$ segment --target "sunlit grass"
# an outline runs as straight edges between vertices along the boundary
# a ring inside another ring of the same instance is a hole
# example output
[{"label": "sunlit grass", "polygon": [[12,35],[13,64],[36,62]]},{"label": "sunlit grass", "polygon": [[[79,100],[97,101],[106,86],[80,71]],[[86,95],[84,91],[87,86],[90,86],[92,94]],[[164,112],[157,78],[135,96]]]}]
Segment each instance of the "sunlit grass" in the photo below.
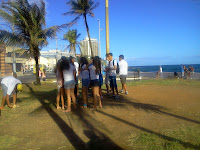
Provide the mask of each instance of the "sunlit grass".
[{"label": "sunlit grass", "polygon": [[[193,148],[188,144],[187,146],[187,143],[190,143],[196,147],[200,149],[200,128],[198,125],[188,126],[183,125],[179,125],[176,129],[169,129],[161,131],[161,135],[162,135],[173,138],[171,139],[173,140],[168,140],[162,137],[155,134],[148,133],[144,132],[140,132],[136,133],[130,135],[128,139],[129,139],[129,146],[131,149],[146,150],[176,150],[191,149],[195,149],[197,148]],[[183,142],[185,142],[185,145],[181,144],[180,141]]]}]

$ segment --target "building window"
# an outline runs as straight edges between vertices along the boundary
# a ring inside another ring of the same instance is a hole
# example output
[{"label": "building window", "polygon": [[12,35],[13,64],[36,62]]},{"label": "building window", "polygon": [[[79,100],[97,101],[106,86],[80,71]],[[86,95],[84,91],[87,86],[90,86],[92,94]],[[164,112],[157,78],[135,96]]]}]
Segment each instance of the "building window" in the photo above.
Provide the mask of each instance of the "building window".
[{"label": "building window", "polygon": [[7,55],[7,57],[11,57],[12,53],[10,52],[8,52]]}]

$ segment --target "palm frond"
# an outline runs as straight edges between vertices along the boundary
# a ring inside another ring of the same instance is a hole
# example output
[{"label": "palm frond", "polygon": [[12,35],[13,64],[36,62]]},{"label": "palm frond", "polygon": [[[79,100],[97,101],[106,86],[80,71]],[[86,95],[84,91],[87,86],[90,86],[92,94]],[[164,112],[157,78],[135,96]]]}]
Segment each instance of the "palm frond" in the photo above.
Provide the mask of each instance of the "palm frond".
[{"label": "palm frond", "polygon": [[94,17],[95,16],[93,12],[92,14],[91,10],[89,13],[88,11],[89,16]]},{"label": "palm frond", "polygon": [[49,28],[43,30],[44,34],[44,36],[50,38],[54,38],[55,37],[57,32],[60,30],[59,26],[53,26]]},{"label": "palm frond", "polygon": [[13,34],[13,33],[3,30],[0,30],[0,43],[3,44],[8,45],[6,46],[11,46],[22,45],[26,44],[24,40],[21,36]]}]

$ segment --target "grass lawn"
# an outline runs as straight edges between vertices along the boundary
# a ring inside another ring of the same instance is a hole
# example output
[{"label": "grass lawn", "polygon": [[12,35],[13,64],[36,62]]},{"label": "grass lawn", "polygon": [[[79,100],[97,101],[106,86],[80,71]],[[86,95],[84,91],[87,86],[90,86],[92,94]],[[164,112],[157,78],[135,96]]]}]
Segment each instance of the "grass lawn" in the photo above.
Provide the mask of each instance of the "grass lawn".
[{"label": "grass lawn", "polygon": [[[103,86],[103,108],[96,111],[81,108],[82,97],[77,98],[79,102],[77,110],[72,109],[71,113],[65,113],[55,108],[56,91],[56,84],[50,80],[43,82],[41,86],[36,86],[32,84],[26,84],[22,93],[19,92],[17,102],[21,107],[15,109],[11,109],[6,106],[1,110],[0,123],[1,130],[0,135],[0,149],[4,150],[11,149],[33,149],[50,150],[59,149],[63,150],[70,149],[102,149],[153,150],[173,150],[200,149],[200,80],[156,79],[150,80],[131,81],[127,82],[129,95],[120,94],[120,100],[115,100],[106,95],[105,86]],[[89,107],[93,106],[93,99],[89,97]],[[121,89],[120,83],[118,84]]]}]

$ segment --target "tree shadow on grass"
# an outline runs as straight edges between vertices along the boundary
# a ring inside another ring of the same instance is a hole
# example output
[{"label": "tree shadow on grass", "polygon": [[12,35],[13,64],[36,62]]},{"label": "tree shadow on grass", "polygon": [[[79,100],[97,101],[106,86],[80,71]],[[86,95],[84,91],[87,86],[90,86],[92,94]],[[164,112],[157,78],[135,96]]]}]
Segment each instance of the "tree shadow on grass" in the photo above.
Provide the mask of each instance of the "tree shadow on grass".
[{"label": "tree shadow on grass", "polygon": [[[100,150],[104,149],[117,150],[121,150],[122,148],[116,144],[107,136],[99,130],[93,125],[94,124],[98,123],[98,122],[95,118],[90,116],[89,114],[84,112],[84,111],[79,110],[72,113],[77,116],[82,123],[84,127],[85,125],[86,130],[84,130],[84,134],[91,140],[86,144],[86,149],[91,149]],[[96,122],[92,124],[90,121],[89,122],[86,118],[87,115],[90,119],[91,120]]]},{"label": "tree shadow on grass", "polygon": [[[50,91],[46,92],[45,92],[42,94],[44,97],[40,97],[42,96],[40,95],[42,92],[38,94],[38,93],[32,90],[34,89],[27,84],[26,85],[30,90],[32,94],[33,97],[37,98],[42,105],[42,106],[48,113],[54,121],[58,126],[63,133],[71,143],[74,147],[76,149],[83,149],[85,148],[85,144],[83,140],[70,128],[68,124],[66,124],[66,122],[55,112],[54,111],[49,105],[50,104],[45,103],[44,98],[46,99],[48,98],[44,96],[50,95],[49,94],[53,91],[49,92]],[[51,98],[50,101],[52,100]]]},{"label": "tree shadow on grass", "polygon": [[200,124],[200,121],[194,120],[189,118],[174,114],[167,112],[168,110],[167,108],[162,106],[151,104],[145,103],[141,103],[137,100],[133,99],[129,100],[126,96],[122,96],[121,95],[120,100],[115,100],[111,99],[107,100],[104,100],[103,105],[104,103],[104,106],[114,107],[123,108],[121,107],[125,108],[129,106],[130,106],[136,109],[141,109],[148,112],[155,112],[155,113],[167,115],[173,117],[186,121],[198,124]]},{"label": "tree shadow on grass", "polygon": [[178,139],[164,135],[160,133],[158,133],[156,132],[145,128],[137,125],[128,121],[125,120],[117,117],[113,115],[97,110],[97,112],[109,117],[110,117],[126,124],[136,128],[142,131],[152,134],[154,134],[163,139],[174,142],[178,142],[179,143],[186,148],[200,149],[200,145],[194,145],[188,142],[184,142]]}]

